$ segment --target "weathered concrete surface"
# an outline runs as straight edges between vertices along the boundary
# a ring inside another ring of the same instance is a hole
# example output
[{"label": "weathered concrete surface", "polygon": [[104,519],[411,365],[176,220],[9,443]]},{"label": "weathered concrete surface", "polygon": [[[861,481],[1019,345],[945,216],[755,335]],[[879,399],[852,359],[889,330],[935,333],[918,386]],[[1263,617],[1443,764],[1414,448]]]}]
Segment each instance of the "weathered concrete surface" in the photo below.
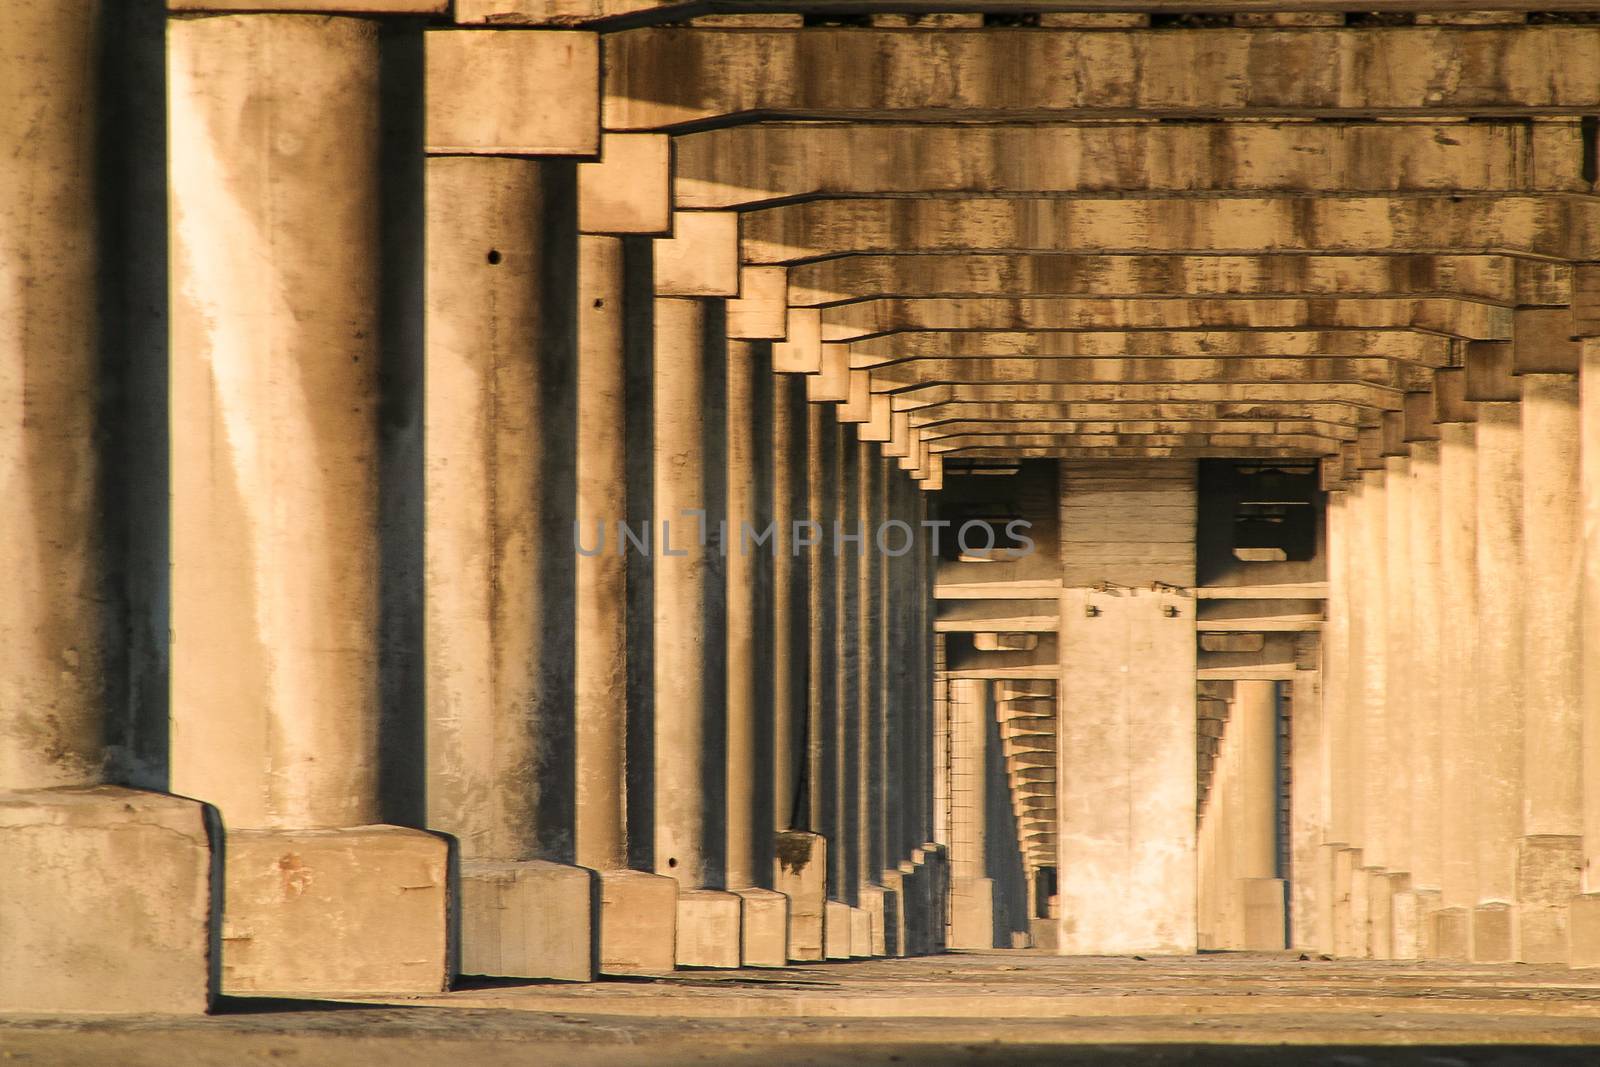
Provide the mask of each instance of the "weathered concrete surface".
[{"label": "weathered concrete surface", "polygon": [[675,879],[632,870],[599,871],[600,899],[598,914],[598,965],[601,973],[608,975],[650,975],[670,972],[676,965],[678,883]]},{"label": "weathered concrete surface", "polygon": [[214,879],[221,852],[221,834],[215,811],[188,799],[109,786],[0,792],[0,1012],[204,1012],[215,992]]},{"label": "weathered concrete surface", "polygon": [[680,889],[677,902],[676,964],[681,967],[737,968],[741,965],[743,899],[734,893],[708,889]]},{"label": "weathered concrete surface", "polygon": [[825,904],[823,932],[823,955],[826,960],[849,960],[852,954],[852,910],[849,905],[839,901],[829,900]]},{"label": "weathered concrete surface", "polygon": [[104,1021],[12,1017],[0,1022],[0,1043],[25,1062],[103,1067],[154,1067],[180,1061],[198,1067],[228,1067],[269,1057],[345,1067],[468,1062],[500,1067],[540,1062],[635,1067],[678,1061],[718,1065],[803,1063],[821,1067],[889,1063],[1149,1064],[1281,1064],[1286,1056],[1321,1067],[1357,1061],[1387,1067],[1431,1057],[1471,1065],[1513,1062],[1586,1066],[1600,1037],[1600,1014],[1588,985],[1552,968],[1324,962],[1281,955],[1221,955],[1182,959],[1066,959],[1037,952],[1007,952],[900,961],[873,961],[643,983],[475,988],[419,1000],[346,1003],[338,1011],[306,1010],[312,1004],[236,1001],[245,1011],[191,1019]]},{"label": "weathered concrete surface", "polygon": [[815,961],[824,959],[827,882],[827,842],[820,835],[792,830],[778,834],[775,852],[773,886],[789,899],[788,959],[792,961]]},{"label": "weathered concrete surface", "polygon": [[595,977],[592,919],[594,912],[595,874],[587,869],[543,861],[462,860],[460,876],[460,973],[472,975],[509,976],[589,981]]},{"label": "weathered concrete surface", "polygon": [[782,967],[788,964],[789,900],[784,894],[762,888],[743,888],[732,891],[741,901],[741,964],[747,967]]},{"label": "weathered concrete surface", "polygon": [[321,830],[235,830],[228,833],[225,861],[225,908],[222,932],[222,990],[229,993],[327,994],[337,992],[430,992],[444,989],[451,977],[447,952],[447,918],[450,901],[447,840],[436,835],[393,825]]}]

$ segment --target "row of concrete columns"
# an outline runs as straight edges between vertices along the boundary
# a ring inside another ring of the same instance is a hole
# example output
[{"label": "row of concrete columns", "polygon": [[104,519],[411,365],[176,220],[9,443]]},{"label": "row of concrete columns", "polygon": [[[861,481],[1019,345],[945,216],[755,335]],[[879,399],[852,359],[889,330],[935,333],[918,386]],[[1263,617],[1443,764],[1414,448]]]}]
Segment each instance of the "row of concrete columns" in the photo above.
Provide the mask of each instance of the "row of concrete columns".
[{"label": "row of concrete columns", "polygon": [[1317,920],[1299,929],[1302,940],[1341,955],[1587,964],[1597,962],[1592,898],[1584,881],[1595,770],[1585,754],[1600,728],[1592,697],[1600,690],[1584,619],[1600,594],[1594,583],[1597,528],[1583,517],[1597,506],[1593,448],[1582,431],[1600,418],[1574,343],[1531,363],[1508,344],[1472,345],[1465,369],[1440,371],[1434,394],[1417,394],[1360,442],[1335,473],[1328,509],[1329,602],[1324,649],[1325,700],[1320,733],[1303,741],[1320,747],[1325,793],[1296,792],[1296,803],[1325,814],[1322,851],[1297,878],[1321,883]]},{"label": "row of concrete columns", "polygon": [[[770,343],[725,340],[723,300],[665,293],[645,280],[651,244],[577,232],[571,164],[501,156],[435,156],[424,162],[420,218],[386,215],[379,23],[359,18],[250,15],[172,21],[168,30],[170,182],[170,796],[104,785],[105,562],[94,429],[99,396],[95,319],[96,230],[92,149],[94,4],[28,5],[3,68],[31,112],[13,114],[18,195],[6,203],[0,254],[29,270],[30,286],[8,290],[0,381],[9,516],[0,550],[19,585],[0,607],[0,790],[8,870],[0,1006],[193,1011],[217,992],[437,991],[459,972],[561,978],[931,950],[943,941],[941,851],[933,845],[930,568],[924,552],[881,555],[872,531],[891,516],[915,529],[926,508],[905,464],[836,416],[834,402],[806,403],[803,376],[771,373]],[[384,701],[384,618],[414,612],[424,686],[415,723],[421,819],[400,826],[385,799],[383,732],[404,710]],[[398,226],[421,251],[420,292],[395,317],[390,249]],[[396,352],[421,344],[414,424],[394,402]],[[397,531],[386,469],[416,487],[415,527]],[[417,548],[418,599],[397,595],[395,551]],[[795,550],[795,520],[820,524],[813,547]],[[746,543],[771,520],[777,542]]]}]

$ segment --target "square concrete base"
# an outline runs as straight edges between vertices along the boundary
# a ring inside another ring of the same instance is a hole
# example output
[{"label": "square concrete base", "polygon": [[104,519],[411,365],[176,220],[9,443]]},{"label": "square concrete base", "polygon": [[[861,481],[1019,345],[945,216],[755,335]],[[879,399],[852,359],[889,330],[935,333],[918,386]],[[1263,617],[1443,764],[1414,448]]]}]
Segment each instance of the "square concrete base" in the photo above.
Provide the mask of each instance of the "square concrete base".
[{"label": "square concrete base", "polygon": [[789,900],[784,894],[763,888],[744,888],[732,891],[741,899],[742,965],[748,967],[780,967],[788,965],[787,948],[789,924]]},{"label": "square concrete base", "polygon": [[1524,963],[1566,964],[1569,954],[1569,903],[1581,890],[1582,838],[1573,836],[1542,835],[1526,837],[1519,841],[1517,864],[1517,943],[1520,947],[1519,958]]},{"label": "square concrete base", "polygon": [[883,870],[880,880],[885,888],[885,954],[892,957],[902,957],[907,955],[906,893],[905,874],[896,868]]},{"label": "square concrete base", "polygon": [[786,831],[777,835],[774,865],[774,889],[787,897],[789,902],[788,959],[798,962],[823,960],[827,872],[827,843],[820,835],[801,831]]},{"label": "square concrete base", "polygon": [[1437,889],[1413,889],[1412,893],[1416,901],[1418,941],[1417,946],[1417,959],[1437,959],[1437,947],[1435,942],[1436,928],[1433,917],[1441,905],[1441,892]]},{"label": "square concrete base", "polygon": [[1467,962],[1470,958],[1471,936],[1471,918],[1469,908],[1451,907],[1438,909],[1431,917],[1433,954],[1430,958],[1446,961]]},{"label": "square concrete base", "polygon": [[677,963],[679,967],[735,968],[740,966],[742,956],[741,915],[743,904],[741,898],[733,893],[717,890],[680,888],[677,906]]},{"label": "square concrete base", "polygon": [[461,862],[460,889],[461,969],[462,974],[590,981],[596,976],[591,925],[595,902],[595,873],[585,868],[541,861],[501,862],[477,860]]},{"label": "square concrete base", "polygon": [[952,886],[949,941],[949,947],[960,950],[978,950],[994,948],[994,919],[993,880],[986,878],[956,880]]},{"label": "square concrete base", "polygon": [[874,928],[872,913],[864,907],[851,907],[849,919],[850,925],[850,958],[871,958],[873,954]]},{"label": "square concrete base", "polygon": [[208,1009],[215,991],[212,948],[215,913],[214,861],[221,862],[220,823],[213,808],[186,798],[109,786],[0,792],[0,1012],[201,1013]]},{"label": "square concrete base", "polygon": [[930,842],[924,846],[925,862],[931,874],[931,886],[930,895],[932,944],[929,952],[939,953],[945,951],[948,946],[948,931],[944,917],[947,913],[952,881],[948,848],[943,845]]},{"label": "square concrete base", "polygon": [[1409,874],[1391,874],[1391,958],[1398,960],[1414,960],[1418,958],[1419,933],[1418,928],[1418,901],[1411,889],[1411,879]]},{"label": "square concrete base", "polygon": [[667,974],[675,968],[677,961],[676,951],[679,884],[675,879],[635,870],[599,871],[599,911],[598,964],[601,974],[618,976]]},{"label": "square concrete base", "polygon": [[1514,962],[1515,950],[1513,939],[1514,909],[1511,904],[1495,902],[1478,906],[1472,909],[1471,960],[1476,963],[1497,963]]},{"label": "square concrete base", "polygon": [[910,956],[924,955],[930,953],[932,944],[931,925],[932,920],[929,877],[925,866],[907,861],[901,864],[902,906],[904,916],[906,944],[906,954]]},{"label": "square concrete base", "polygon": [[374,826],[313,830],[237,830],[227,833],[222,985],[225,992],[287,994],[440,992],[448,987],[447,933],[449,909],[448,850],[446,839],[428,832],[395,826]]},{"label": "square concrete base", "polygon": [[887,946],[888,935],[886,928],[889,911],[893,906],[888,893],[882,886],[873,884],[861,885],[858,891],[858,897],[861,907],[868,912],[871,922],[870,956],[881,957],[888,955]]},{"label": "square concrete base", "polygon": [[1569,966],[1576,968],[1600,968],[1600,894],[1581,894],[1573,897],[1568,906],[1569,928]]},{"label": "square concrete base", "polygon": [[824,955],[827,960],[845,960],[851,958],[851,908],[842,902],[828,900],[825,906],[824,941]]},{"label": "square concrete base", "polygon": [[1387,872],[1377,868],[1365,869],[1367,925],[1367,956],[1376,959],[1392,959],[1392,903],[1393,883]]},{"label": "square concrete base", "polygon": [[1361,849],[1341,848],[1334,853],[1333,886],[1333,923],[1334,955],[1343,958],[1357,958],[1366,954],[1365,910],[1357,914],[1357,895],[1364,901],[1364,878],[1359,874],[1362,854]]},{"label": "square concrete base", "polygon": [[1248,878],[1239,880],[1243,915],[1243,949],[1257,951],[1283,951],[1286,946],[1286,884],[1284,880],[1272,878]]},{"label": "square concrete base", "polygon": [[1057,951],[1059,947],[1059,921],[1055,919],[1035,917],[1029,919],[1032,948],[1048,951]]}]

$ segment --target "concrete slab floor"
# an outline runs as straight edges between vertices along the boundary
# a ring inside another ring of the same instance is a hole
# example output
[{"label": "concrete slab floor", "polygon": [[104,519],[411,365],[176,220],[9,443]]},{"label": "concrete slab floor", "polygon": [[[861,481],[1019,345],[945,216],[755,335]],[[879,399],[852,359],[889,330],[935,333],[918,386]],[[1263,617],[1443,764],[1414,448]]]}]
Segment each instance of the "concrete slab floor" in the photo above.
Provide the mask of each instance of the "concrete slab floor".
[{"label": "concrete slab floor", "polygon": [[150,1067],[305,1063],[338,1067],[387,1067],[389,1063],[558,1064],[604,1067],[765,1064],[1269,1064],[1291,1060],[1299,1065],[1474,1064],[1592,1064],[1600,1060],[1600,976],[1553,967],[1300,959],[1297,954],[1224,953],[1164,958],[1063,958],[1030,951],[996,951],[586,983],[481,983],[443,995],[306,1001],[232,998],[212,1017],[7,1017],[0,1020],[0,1061]]}]

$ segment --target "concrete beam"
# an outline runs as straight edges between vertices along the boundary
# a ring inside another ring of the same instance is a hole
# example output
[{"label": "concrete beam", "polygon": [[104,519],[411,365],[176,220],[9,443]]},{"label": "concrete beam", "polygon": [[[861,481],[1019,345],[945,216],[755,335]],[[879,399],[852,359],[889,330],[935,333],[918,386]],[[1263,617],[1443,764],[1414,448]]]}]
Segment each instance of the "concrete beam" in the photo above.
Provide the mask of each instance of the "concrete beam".
[{"label": "concrete beam", "polygon": [[1583,113],[1600,107],[1600,28],[1582,25],[1516,27],[1219,28],[1196,33],[1138,29],[1116,32],[1084,32],[1043,28],[998,32],[984,28],[927,33],[856,28],[777,31],[651,28],[607,36],[604,118],[607,129],[657,129],[738,118],[903,118],[1024,119],[1127,115],[1416,115],[1419,106],[1445,115]]},{"label": "concrete beam", "polygon": [[1600,204],[1588,198],[1445,196],[1367,197],[1308,199],[1279,198],[1086,200],[1054,198],[876,199],[811,201],[746,212],[742,246],[745,263],[792,263],[846,254],[1072,251],[1086,253],[1181,253],[1257,255],[1265,252],[1434,253],[1486,252],[1558,260],[1600,259]]},{"label": "concrete beam", "polygon": [[867,368],[914,358],[1027,357],[1094,357],[1143,356],[1173,358],[1190,357],[1378,357],[1439,368],[1461,363],[1463,348],[1457,339],[1405,330],[1304,330],[1198,329],[1176,330],[993,331],[913,330],[851,342],[850,348],[852,367]]},{"label": "concrete beam", "polygon": [[[1168,359],[1149,357],[1126,359],[922,359],[880,366],[869,373],[873,388],[882,393],[909,386],[934,383],[1027,382],[1031,383],[1156,382],[1359,382],[1408,391],[1426,389],[1432,384],[1429,369],[1380,359],[1334,359],[1314,358],[1288,359]],[[858,370],[852,373],[866,375],[870,372]]]},{"label": "concrete beam", "polygon": [[469,30],[431,30],[424,34],[426,151],[433,154],[475,154],[596,156],[601,148],[596,97],[600,87],[600,44],[596,34],[577,32],[500,33]]},{"label": "concrete beam", "polygon": [[963,124],[768,123],[717,128],[675,138],[675,206],[681,209],[748,209],[781,200],[886,195],[975,195],[1267,193],[1510,192],[1588,192],[1579,119],[1533,123],[1389,122],[1316,123],[1293,122],[1125,124]]}]

